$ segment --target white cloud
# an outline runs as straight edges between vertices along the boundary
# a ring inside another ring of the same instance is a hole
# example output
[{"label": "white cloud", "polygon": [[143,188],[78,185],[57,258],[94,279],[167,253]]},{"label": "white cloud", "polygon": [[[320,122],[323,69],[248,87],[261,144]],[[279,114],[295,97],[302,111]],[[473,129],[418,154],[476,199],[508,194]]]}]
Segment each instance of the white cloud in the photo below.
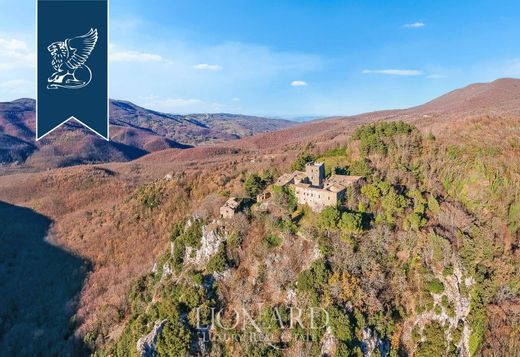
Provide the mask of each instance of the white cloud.
[{"label": "white cloud", "polygon": [[221,66],[217,64],[208,64],[202,63],[204,64],[199,64],[192,66],[196,69],[201,70],[218,71],[222,70],[222,66]]},{"label": "white cloud", "polygon": [[[163,41],[149,42],[136,36],[135,41],[141,41],[144,46],[153,45],[153,47],[139,47],[140,51],[160,54],[163,59],[172,59],[176,65],[165,67],[165,61],[155,62],[153,66],[142,66],[136,71],[132,62],[115,62],[111,67],[111,96],[130,100],[149,108],[172,113],[216,112],[214,111],[237,112],[244,110],[238,104],[244,101],[230,101],[235,97],[239,97],[240,93],[256,92],[271,95],[273,87],[281,83],[290,88],[291,80],[305,78],[308,74],[323,68],[325,61],[322,57],[314,54],[275,51],[264,46],[233,42],[227,42],[210,46],[200,46],[169,38]],[[222,71],[197,70],[193,66],[197,64],[209,64],[222,66]],[[144,98],[151,93],[161,97],[158,99]],[[125,44],[126,48],[136,48],[129,44]],[[159,47],[162,52],[157,52]]]},{"label": "white cloud", "polygon": [[235,102],[241,101],[240,100],[240,98],[236,97],[232,98],[232,101]]},{"label": "white cloud", "polygon": [[34,93],[35,89],[35,84],[33,81],[22,79],[13,79],[1,82],[0,83],[0,92],[2,95],[6,95],[11,98],[18,97],[29,97]]},{"label": "white cloud", "polygon": [[15,39],[8,39],[0,38],[0,48],[2,48],[6,50],[14,51],[21,50],[27,50],[27,46],[25,42]]},{"label": "white cloud", "polygon": [[163,61],[163,57],[161,55],[142,52],[127,50],[117,50],[111,48],[110,53],[110,58],[109,56],[111,62],[159,62]]},{"label": "white cloud", "polygon": [[423,22],[419,21],[412,23],[410,23],[403,25],[403,27],[408,28],[421,28],[427,25]]},{"label": "white cloud", "polygon": [[172,113],[176,112],[183,113],[190,113],[195,111],[199,111],[198,107],[199,108],[203,107],[205,103],[201,99],[191,98],[186,99],[184,98],[166,98],[154,97],[149,99],[149,100],[142,104],[144,107],[164,112],[168,112]]},{"label": "white cloud", "polygon": [[34,82],[28,81],[30,80],[18,79],[12,79],[14,80],[3,81],[5,82],[0,82],[0,88],[3,89],[11,90],[16,89],[21,87],[25,87],[26,88],[30,86],[34,86]]},{"label": "white cloud", "polygon": [[296,87],[307,86],[308,84],[307,82],[300,80],[296,80],[291,82],[291,86]]},{"label": "white cloud", "polygon": [[431,74],[426,77],[426,78],[431,79],[439,79],[446,78],[446,76],[441,74]]},{"label": "white cloud", "polygon": [[0,71],[5,70],[10,70],[20,68],[31,68],[35,67],[35,53],[29,49],[28,45],[23,41],[14,38],[10,39],[4,38],[0,38]]},{"label": "white cloud", "polygon": [[406,76],[420,76],[424,74],[423,71],[410,69],[378,69],[374,70],[366,69],[361,72],[364,74],[382,74],[387,75]]}]

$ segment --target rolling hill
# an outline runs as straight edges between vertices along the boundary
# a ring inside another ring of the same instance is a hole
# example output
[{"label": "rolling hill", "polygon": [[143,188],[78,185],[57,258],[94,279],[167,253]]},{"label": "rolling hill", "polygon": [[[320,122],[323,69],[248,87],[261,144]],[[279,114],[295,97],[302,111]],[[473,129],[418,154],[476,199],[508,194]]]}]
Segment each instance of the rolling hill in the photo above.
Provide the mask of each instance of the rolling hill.
[{"label": "rolling hill", "polygon": [[53,132],[37,143],[34,139],[35,117],[35,102],[30,99],[22,99],[7,103],[0,103],[0,164],[18,163],[33,169],[43,169],[75,165],[84,163],[117,162],[133,160],[148,153],[170,148],[177,149],[184,149],[197,145],[233,140],[263,132],[287,127],[293,124],[289,121],[229,114],[210,114],[172,115],[149,110],[124,101],[111,100],[110,105],[111,140],[107,142],[82,127],[79,123],[72,121]]},{"label": "rolling hill", "polygon": [[[187,217],[206,217],[212,223],[227,195],[244,195],[244,183],[249,175],[270,170],[275,176],[290,170],[295,158],[304,151],[351,168],[365,159],[375,174],[368,177],[372,190],[360,194],[348,208],[369,218],[362,232],[347,238],[334,232],[322,233],[312,214],[305,212],[303,220],[293,225],[276,216],[252,211],[222,229],[242,232],[225,241],[229,254],[225,274],[215,276],[215,291],[205,300],[218,299],[222,305],[267,303],[280,304],[290,290],[300,292],[300,281],[313,293],[315,277],[322,279],[317,293],[330,292],[329,302],[339,290],[349,307],[346,320],[360,323],[346,335],[331,337],[336,346],[345,341],[358,348],[363,341],[392,344],[392,348],[409,354],[426,347],[420,342],[440,337],[441,349],[455,335],[462,342],[445,348],[485,355],[504,355],[518,347],[520,240],[520,190],[520,80],[501,79],[494,82],[468,86],[418,107],[319,120],[236,140],[184,149],[166,149],[146,154],[133,161],[68,167],[28,173],[16,170],[0,178],[0,201],[5,202],[4,212],[33,219],[40,216],[46,225],[32,240],[46,234],[46,243],[88,263],[89,273],[82,280],[81,292],[62,313],[75,322],[72,333],[68,332],[68,341],[92,351],[106,348],[106,355],[115,354],[113,348],[135,349],[137,339],[153,330],[155,321],[173,306],[161,305],[179,285],[194,286],[201,276],[191,276],[190,265],[185,275],[168,274],[173,239]],[[362,125],[399,120],[416,127],[409,136],[386,138],[390,153],[363,152],[361,143],[351,135]],[[6,318],[6,337],[0,343],[18,345],[22,336],[30,336],[35,318],[22,321]],[[132,124],[141,128],[142,115],[123,105],[121,117],[132,115]],[[311,258],[322,253],[327,264],[310,271]],[[279,247],[266,246],[264,237],[274,234],[283,241]],[[14,137],[29,129],[13,124],[4,130]],[[69,330],[61,317],[49,337]],[[6,220],[7,231],[21,232],[23,224]],[[443,327],[437,321],[448,322],[451,338],[442,339]],[[203,265],[198,273],[210,279],[209,267]],[[22,274],[26,269],[7,269],[3,272]],[[143,130],[165,130],[158,123]],[[70,265],[81,268],[85,264],[74,259]],[[379,197],[383,191],[392,192],[393,196]],[[198,296],[190,290],[182,296]],[[30,264],[28,259],[13,264]],[[60,270],[53,264],[47,271]],[[442,355],[427,351],[422,355]],[[370,200],[364,197],[375,190]],[[204,232],[212,231],[207,223]],[[335,271],[329,278],[327,269]]]}]

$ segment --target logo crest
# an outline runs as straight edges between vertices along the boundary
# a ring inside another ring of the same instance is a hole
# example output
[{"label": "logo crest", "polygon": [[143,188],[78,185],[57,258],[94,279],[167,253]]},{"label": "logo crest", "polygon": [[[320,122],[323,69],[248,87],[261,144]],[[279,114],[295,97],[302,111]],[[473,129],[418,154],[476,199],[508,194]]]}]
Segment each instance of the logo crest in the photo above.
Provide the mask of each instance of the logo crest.
[{"label": "logo crest", "polygon": [[81,36],[66,39],[63,41],[54,42],[47,47],[52,57],[51,62],[54,72],[48,79],[47,89],[53,90],[61,88],[66,89],[79,89],[87,86],[92,81],[92,70],[85,64],[96,45],[98,38],[98,30],[91,28],[88,33]]}]

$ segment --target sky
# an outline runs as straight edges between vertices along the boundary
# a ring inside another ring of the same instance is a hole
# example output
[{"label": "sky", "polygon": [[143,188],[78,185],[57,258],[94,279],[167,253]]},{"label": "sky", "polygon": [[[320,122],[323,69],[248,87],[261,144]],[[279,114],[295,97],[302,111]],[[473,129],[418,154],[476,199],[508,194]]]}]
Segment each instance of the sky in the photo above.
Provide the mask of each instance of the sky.
[{"label": "sky", "polygon": [[[486,1],[391,1],[277,0],[209,1],[187,0],[110,0],[110,98],[128,100],[148,108],[171,113],[225,112],[284,117],[346,115],[384,109],[403,108],[421,104],[449,91],[476,82],[487,82],[503,77],[520,77],[520,2],[504,0]],[[0,0],[0,102],[23,97],[35,97],[35,0]]]}]

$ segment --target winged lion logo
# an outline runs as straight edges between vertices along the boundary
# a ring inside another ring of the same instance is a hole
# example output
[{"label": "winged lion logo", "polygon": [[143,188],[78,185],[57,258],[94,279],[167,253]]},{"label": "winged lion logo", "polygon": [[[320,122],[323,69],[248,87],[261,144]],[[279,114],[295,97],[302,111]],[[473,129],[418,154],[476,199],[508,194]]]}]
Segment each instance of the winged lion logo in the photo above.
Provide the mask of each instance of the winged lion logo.
[{"label": "winged lion logo", "polygon": [[87,86],[92,81],[92,70],[85,64],[96,45],[98,38],[98,34],[97,29],[91,28],[87,34],[52,43],[47,48],[52,57],[52,66],[55,71],[48,79],[47,89],[56,89],[60,88],[69,89],[79,89]]}]

